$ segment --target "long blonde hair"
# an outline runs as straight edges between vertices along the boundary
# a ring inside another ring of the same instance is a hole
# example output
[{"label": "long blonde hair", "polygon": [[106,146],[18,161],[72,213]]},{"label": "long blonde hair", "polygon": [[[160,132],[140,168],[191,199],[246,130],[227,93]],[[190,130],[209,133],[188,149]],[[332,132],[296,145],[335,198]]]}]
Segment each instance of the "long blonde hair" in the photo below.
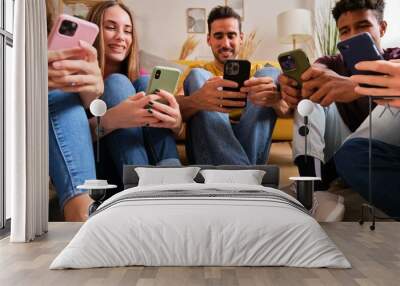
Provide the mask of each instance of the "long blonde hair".
[{"label": "long blonde hair", "polygon": [[45,5],[46,3],[46,11],[47,29],[47,34],[49,34],[53,25],[55,10],[54,5],[52,0],[46,0]]},{"label": "long blonde hair", "polygon": [[105,57],[103,31],[103,19],[106,8],[107,9],[114,6],[118,6],[122,8],[129,16],[131,20],[132,24],[132,42],[130,50],[127,57],[122,64],[122,72],[127,75],[130,80],[132,81],[136,80],[139,76],[139,52],[136,30],[132,13],[128,7],[120,1],[105,1],[97,4],[90,10],[87,16],[87,20],[96,24],[99,26],[100,30],[99,34],[94,43],[94,47],[98,50],[98,59],[101,70],[104,76],[105,64],[106,66]]}]

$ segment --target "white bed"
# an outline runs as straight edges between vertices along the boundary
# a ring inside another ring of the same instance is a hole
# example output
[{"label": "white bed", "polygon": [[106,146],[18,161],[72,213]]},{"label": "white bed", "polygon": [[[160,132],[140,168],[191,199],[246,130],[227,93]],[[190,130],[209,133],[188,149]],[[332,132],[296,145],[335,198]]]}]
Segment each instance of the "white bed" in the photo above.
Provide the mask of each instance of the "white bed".
[{"label": "white bed", "polygon": [[261,186],[232,184],[204,184],[192,183],[160,186],[140,186],[123,191],[103,203],[96,212],[81,228],[74,238],[52,263],[49,269],[108,267],[135,265],[156,266],[277,266],[351,268],[350,264],[318,224],[295,199],[278,190]]}]

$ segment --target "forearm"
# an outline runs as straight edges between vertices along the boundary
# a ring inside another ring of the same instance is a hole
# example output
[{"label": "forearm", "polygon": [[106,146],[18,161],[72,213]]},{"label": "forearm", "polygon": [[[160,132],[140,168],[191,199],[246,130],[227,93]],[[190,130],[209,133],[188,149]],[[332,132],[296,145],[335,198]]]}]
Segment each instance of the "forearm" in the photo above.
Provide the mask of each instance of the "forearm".
[{"label": "forearm", "polygon": [[99,93],[92,93],[88,94],[84,93],[79,93],[82,104],[83,105],[85,109],[87,109],[89,108],[92,101],[100,97],[102,95]]},{"label": "forearm", "polygon": [[187,121],[198,112],[201,111],[197,108],[197,104],[196,103],[191,96],[177,96],[176,99],[179,105],[182,117],[182,119],[185,123]]},{"label": "forearm", "polygon": [[289,105],[282,99],[274,105],[272,107],[275,111],[276,115],[280,118],[284,118],[291,117],[293,113],[293,109],[291,109]]},{"label": "forearm", "polygon": [[[99,135],[100,139],[110,133],[117,129],[119,129],[115,126],[114,126],[112,118],[113,114],[112,113],[112,109],[110,109],[100,119],[99,130],[100,130]],[[93,118],[89,119],[89,124],[93,140],[94,141],[98,140],[97,139],[96,132],[97,125],[96,121],[96,117],[91,117]]]}]

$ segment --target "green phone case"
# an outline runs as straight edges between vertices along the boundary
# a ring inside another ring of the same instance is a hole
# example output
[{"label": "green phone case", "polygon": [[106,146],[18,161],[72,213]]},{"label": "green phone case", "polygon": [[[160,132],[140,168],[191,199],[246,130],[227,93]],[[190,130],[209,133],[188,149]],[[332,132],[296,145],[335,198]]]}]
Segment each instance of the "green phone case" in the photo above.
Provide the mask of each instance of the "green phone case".
[{"label": "green phone case", "polygon": [[157,66],[153,68],[153,69],[148,87],[146,93],[147,94],[153,94],[157,89],[161,90],[161,89],[174,94],[180,75],[181,71],[175,68],[165,67],[161,66]]},{"label": "green phone case", "polygon": [[310,63],[308,58],[304,51],[300,49],[296,49],[288,52],[282,53],[278,56],[278,60],[282,70],[284,74],[293,79],[297,81],[300,86],[302,85],[301,75],[310,67]]}]

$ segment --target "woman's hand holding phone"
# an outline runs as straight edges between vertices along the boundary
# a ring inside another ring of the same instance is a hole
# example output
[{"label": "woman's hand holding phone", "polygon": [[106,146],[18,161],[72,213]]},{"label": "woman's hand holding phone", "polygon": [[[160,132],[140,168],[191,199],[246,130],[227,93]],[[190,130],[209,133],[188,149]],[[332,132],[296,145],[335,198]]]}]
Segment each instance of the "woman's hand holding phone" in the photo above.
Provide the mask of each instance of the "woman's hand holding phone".
[{"label": "woman's hand holding phone", "polygon": [[152,113],[148,107],[150,103],[154,97],[150,96],[146,96],[144,92],[141,92],[129,97],[125,100],[117,105],[109,109],[103,117],[101,121],[102,125],[107,132],[108,133],[114,130],[124,128],[140,127],[151,124],[159,123],[159,119],[155,118]]},{"label": "woman's hand holding phone", "polygon": [[100,96],[104,90],[104,84],[97,58],[97,52],[95,48],[84,41],[79,41],[80,47],[54,51],[48,51],[48,75],[49,89],[60,89],[66,92],[74,92],[79,93],[84,106],[89,106],[91,101]]},{"label": "woman's hand holding phone", "polygon": [[[155,94],[145,95],[144,91],[128,98],[119,104],[109,109],[102,119],[102,125],[107,132],[108,133],[114,130],[122,128],[142,127],[143,126],[161,128],[169,128],[175,132],[179,132],[182,126],[182,119],[178,104],[174,96],[168,92],[162,90]],[[167,105],[156,101],[163,98],[170,105]]]},{"label": "woman's hand holding phone", "polygon": [[[152,99],[150,106],[152,107],[147,110],[151,110],[153,117],[160,121],[153,123],[149,123],[150,127],[162,128],[166,128],[171,129],[174,133],[178,134],[182,127],[182,117],[180,112],[179,105],[176,100],[174,96],[170,93],[161,89],[156,95],[149,95]],[[161,99],[169,104],[166,104],[156,101],[157,99]]]}]

